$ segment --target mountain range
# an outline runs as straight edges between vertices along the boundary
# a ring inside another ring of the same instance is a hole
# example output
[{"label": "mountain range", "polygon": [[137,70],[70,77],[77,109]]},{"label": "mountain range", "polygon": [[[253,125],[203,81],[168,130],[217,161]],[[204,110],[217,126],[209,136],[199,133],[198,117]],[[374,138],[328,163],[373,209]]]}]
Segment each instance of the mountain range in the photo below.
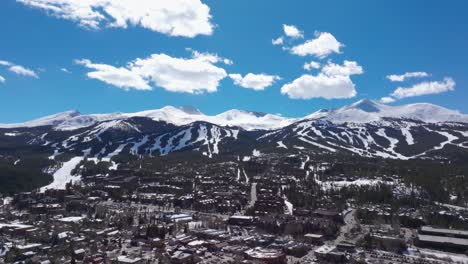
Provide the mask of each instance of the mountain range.
[{"label": "mountain range", "polygon": [[267,153],[293,153],[302,152],[357,155],[367,157],[402,159],[431,158],[447,158],[454,155],[465,155],[468,151],[468,115],[436,105],[425,103],[392,106],[366,99],[335,109],[322,109],[301,118],[289,118],[278,115],[239,110],[230,110],[217,115],[206,115],[193,107],[177,107],[167,106],[160,109],[133,113],[81,114],[77,111],[68,111],[22,123],[10,124],[0,124],[0,154],[16,153],[12,147],[38,146],[53,159],[60,154],[66,154],[112,160],[116,155],[167,155],[174,152],[194,152],[211,158],[222,155],[232,155],[246,159]]}]

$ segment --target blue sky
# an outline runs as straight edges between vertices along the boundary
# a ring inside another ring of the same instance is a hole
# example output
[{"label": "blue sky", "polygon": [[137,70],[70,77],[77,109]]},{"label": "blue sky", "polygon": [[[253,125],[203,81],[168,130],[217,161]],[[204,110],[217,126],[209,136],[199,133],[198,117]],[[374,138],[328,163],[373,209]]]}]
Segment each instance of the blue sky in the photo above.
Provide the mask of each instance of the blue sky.
[{"label": "blue sky", "polygon": [[[184,9],[174,4],[171,8],[182,13],[170,19],[150,12],[147,23],[138,17],[140,9],[130,6],[133,0],[117,6],[119,14],[130,14],[128,19],[137,19],[137,23],[115,24],[115,18],[105,10],[110,4],[106,2],[92,10],[102,15],[102,19],[88,20],[79,13],[66,13],[65,3],[72,7],[79,0],[5,0],[0,2],[0,123],[19,122],[62,111],[76,109],[83,113],[130,112],[159,108],[168,105],[193,105],[208,114],[216,114],[234,108],[281,114],[292,117],[305,115],[321,108],[333,108],[365,98],[377,100],[391,95],[394,104],[429,102],[467,113],[468,55],[468,3],[464,1],[346,1],[251,1],[177,0]],[[303,47],[301,55],[298,47],[309,41],[316,40],[328,33],[336,42],[320,42],[312,47]],[[143,1],[138,4],[145,10],[157,10],[162,7],[154,1]],[[385,76],[411,73],[403,81],[392,81]],[[304,62],[318,62],[321,68],[308,70],[303,69]],[[283,25],[295,26],[300,32],[286,34]],[[38,8],[38,4],[53,6],[55,11]],[[273,45],[272,40],[283,37],[283,45]],[[191,21],[191,16],[185,14],[197,14],[197,21]],[[90,21],[98,22],[98,26],[89,26]],[[135,66],[135,59],[141,59],[139,67]],[[168,31],[160,25],[173,26]],[[192,71],[199,66],[202,72]],[[252,72],[251,78],[242,78]]]}]

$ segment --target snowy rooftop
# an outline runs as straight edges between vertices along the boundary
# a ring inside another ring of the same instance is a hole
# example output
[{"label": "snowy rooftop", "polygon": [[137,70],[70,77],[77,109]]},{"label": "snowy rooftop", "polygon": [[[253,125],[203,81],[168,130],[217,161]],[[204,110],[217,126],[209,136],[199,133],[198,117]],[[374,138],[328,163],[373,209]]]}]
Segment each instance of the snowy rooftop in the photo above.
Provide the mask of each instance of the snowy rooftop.
[{"label": "snowy rooftop", "polygon": [[74,216],[72,217],[66,217],[59,219],[59,221],[64,222],[78,222],[83,220],[85,218],[83,217]]}]

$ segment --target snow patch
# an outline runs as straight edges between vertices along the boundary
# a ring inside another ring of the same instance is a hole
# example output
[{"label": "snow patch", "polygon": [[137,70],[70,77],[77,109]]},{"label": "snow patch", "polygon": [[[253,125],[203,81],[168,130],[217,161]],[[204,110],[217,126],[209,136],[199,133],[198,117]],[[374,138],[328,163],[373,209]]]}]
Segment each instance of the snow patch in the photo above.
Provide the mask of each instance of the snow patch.
[{"label": "snow patch", "polygon": [[406,141],[408,145],[413,145],[415,144],[414,139],[409,129],[410,128],[404,127],[403,127],[399,130],[401,130],[402,134],[405,138]]},{"label": "snow patch", "polygon": [[48,189],[65,189],[66,184],[69,182],[75,183],[79,181],[82,177],[78,175],[75,175],[75,176],[71,174],[72,170],[76,168],[76,166],[85,158],[83,157],[74,157],[68,161],[63,163],[61,167],[53,174],[53,182],[41,188],[41,192],[43,192]]},{"label": "snow patch", "polygon": [[282,141],[278,141],[277,144],[278,144],[277,148],[283,148],[288,149],[288,148]]}]

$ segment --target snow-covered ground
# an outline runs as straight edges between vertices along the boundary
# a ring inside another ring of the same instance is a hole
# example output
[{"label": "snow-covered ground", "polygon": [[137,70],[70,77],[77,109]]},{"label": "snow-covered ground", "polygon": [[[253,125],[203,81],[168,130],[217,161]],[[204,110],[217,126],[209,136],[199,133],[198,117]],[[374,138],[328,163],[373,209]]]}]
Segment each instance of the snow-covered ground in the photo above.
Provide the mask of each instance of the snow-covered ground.
[{"label": "snow-covered ground", "polygon": [[280,148],[283,148],[288,149],[288,147],[281,141],[279,141],[277,142],[278,146],[276,147]]},{"label": "snow-covered ground", "polygon": [[399,140],[391,137],[387,135],[385,129],[381,128],[376,132],[376,134],[388,140],[390,144],[388,148],[385,150],[393,154],[396,158],[405,160],[409,158],[400,154],[395,151],[395,148],[399,142]]},{"label": "snow-covered ground", "polygon": [[336,152],[336,149],[331,148],[316,142],[306,139],[303,137],[299,137],[300,140],[307,143],[315,146],[328,151],[332,152]]},{"label": "snow-covered ground", "polygon": [[284,199],[285,205],[288,211],[288,214],[293,215],[293,205],[292,203],[288,201],[286,197],[284,197]]},{"label": "snow-covered ground", "polygon": [[439,106],[427,103],[419,103],[395,106],[378,103],[367,99],[363,99],[350,105],[331,110],[324,110],[322,109],[306,117],[314,119],[322,118],[335,123],[342,123],[346,122],[361,123],[377,122],[382,121],[383,118],[398,118],[419,120],[431,123],[454,121],[452,122],[468,122],[468,115],[461,114],[460,112],[452,110]]},{"label": "snow-covered ground", "polygon": [[256,157],[260,157],[261,156],[261,152],[258,150],[254,149],[252,153],[252,156]]},{"label": "snow-covered ground", "polygon": [[448,263],[453,263],[468,264],[468,258],[466,255],[444,252],[428,249],[418,248],[414,247],[410,247],[405,254],[405,255],[412,256],[419,256],[423,257],[429,261],[430,260],[437,260],[446,262],[449,261]]},{"label": "snow-covered ground", "polygon": [[338,189],[345,188],[343,187],[356,186],[358,187],[363,186],[375,186],[381,184],[393,185],[393,182],[387,182],[382,180],[376,179],[358,179],[351,181],[321,181],[316,177],[315,176],[315,181],[320,185],[323,190]]},{"label": "snow-covered ground", "polygon": [[69,182],[76,182],[80,180],[82,176],[75,175],[71,175],[72,170],[75,169],[78,164],[85,158],[83,157],[74,157],[68,161],[63,163],[61,167],[53,174],[53,182],[48,185],[41,188],[42,192],[48,189],[65,189],[65,185]]},{"label": "snow-covered ground", "polygon": [[402,128],[400,129],[402,133],[405,137],[405,139],[408,145],[414,145],[414,139],[409,129],[410,128]]}]

